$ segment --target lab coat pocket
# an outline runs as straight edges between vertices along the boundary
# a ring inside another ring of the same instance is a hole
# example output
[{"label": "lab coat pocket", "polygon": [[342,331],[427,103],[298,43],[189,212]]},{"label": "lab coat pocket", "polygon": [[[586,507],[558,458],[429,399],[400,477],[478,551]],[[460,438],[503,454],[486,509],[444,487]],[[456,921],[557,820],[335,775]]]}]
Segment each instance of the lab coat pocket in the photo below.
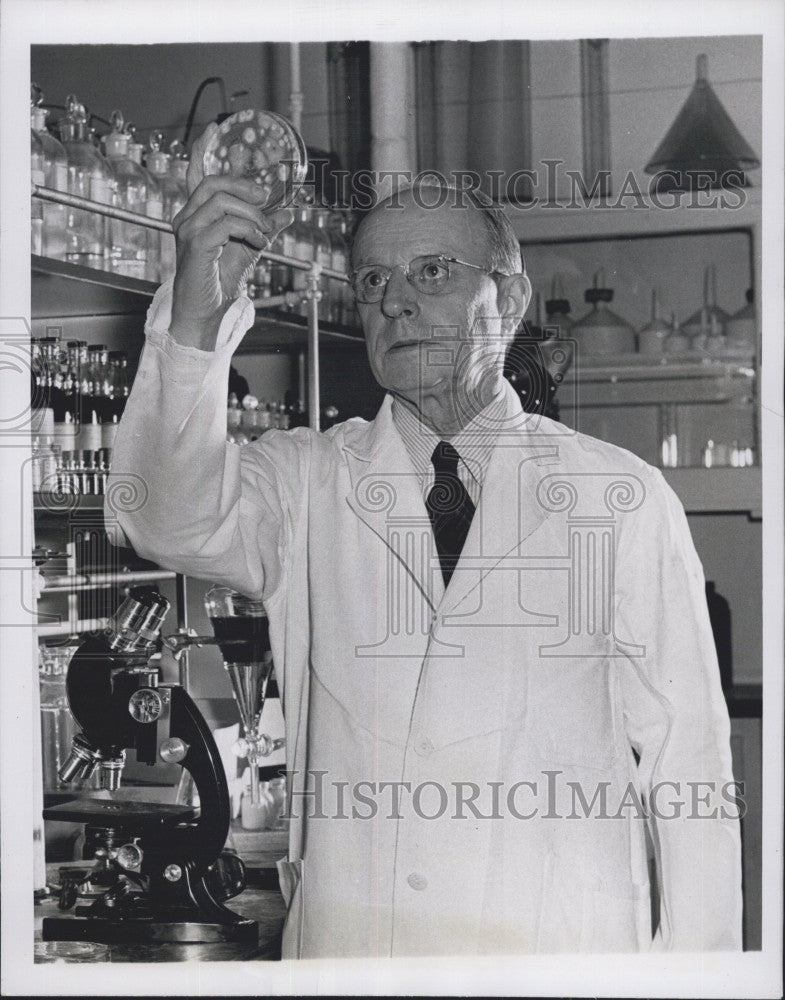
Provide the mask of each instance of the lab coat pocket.
[{"label": "lab coat pocket", "polygon": [[[601,890],[584,890],[581,951],[601,952],[636,952],[642,949],[641,937],[643,933],[644,914],[650,911],[649,893],[648,886],[635,886],[633,895],[617,895]],[[643,947],[648,949],[651,938],[650,930],[648,940]]]},{"label": "lab coat pocket", "polygon": [[283,932],[282,953],[282,959],[301,958],[304,913],[303,908],[303,860],[291,861],[283,857],[276,863],[279,875],[279,882],[282,894],[287,907],[287,914]]},{"label": "lab coat pocket", "polygon": [[642,914],[649,912],[648,886],[631,886],[629,895],[623,894],[624,890],[609,892],[587,882],[576,868],[566,865],[552,852],[545,857],[537,941],[537,952],[547,953],[634,952],[648,947],[648,943],[641,945],[641,937],[644,932]]}]

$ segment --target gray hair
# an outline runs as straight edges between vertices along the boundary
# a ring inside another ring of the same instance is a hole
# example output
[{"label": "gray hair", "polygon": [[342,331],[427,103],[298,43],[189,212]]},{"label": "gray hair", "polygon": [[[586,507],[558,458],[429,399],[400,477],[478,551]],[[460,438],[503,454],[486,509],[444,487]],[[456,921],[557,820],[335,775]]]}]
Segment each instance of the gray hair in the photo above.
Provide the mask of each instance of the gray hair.
[{"label": "gray hair", "polygon": [[[452,197],[454,207],[465,207],[467,203],[481,213],[488,238],[489,250],[487,266],[495,272],[507,275],[525,273],[525,264],[518,241],[511,224],[505,213],[485,194],[474,188],[458,188],[450,184],[434,172],[429,172],[415,178],[412,182],[401,185],[394,194],[376,202],[367,214],[371,214],[383,204],[402,194],[419,190],[423,188],[433,188]],[[355,237],[363,221],[361,217],[354,231]]]}]

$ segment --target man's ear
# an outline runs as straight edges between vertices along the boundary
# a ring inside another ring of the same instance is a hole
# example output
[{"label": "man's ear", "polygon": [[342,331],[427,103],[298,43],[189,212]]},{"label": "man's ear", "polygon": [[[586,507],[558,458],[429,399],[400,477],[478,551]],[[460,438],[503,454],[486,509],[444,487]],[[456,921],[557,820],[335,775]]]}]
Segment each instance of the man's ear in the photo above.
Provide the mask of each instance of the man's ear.
[{"label": "man's ear", "polygon": [[499,315],[502,321],[502,335],[511,340],[525,314],[532,296],[532,289],[528,276],[524,274],[513,274],[500,277],[497,284],[497,304]]}]

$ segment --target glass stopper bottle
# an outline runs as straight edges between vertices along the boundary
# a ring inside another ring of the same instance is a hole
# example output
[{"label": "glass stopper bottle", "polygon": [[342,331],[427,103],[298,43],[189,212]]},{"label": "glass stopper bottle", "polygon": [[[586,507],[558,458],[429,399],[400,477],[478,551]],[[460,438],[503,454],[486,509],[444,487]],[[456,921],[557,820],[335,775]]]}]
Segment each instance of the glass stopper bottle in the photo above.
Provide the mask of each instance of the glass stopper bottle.
[{"label": "glass stopper bottle", "polygon": [[[149,140],[149,149],[146,156],[146,165],[148,170],[158,182],[161,192],[163,220],[170,223],[184,203],[183,191],[179,182],[170,172],[170,155],[163,150],[164,136],[160,130],[156,130],[151,133]],[[160,233],[160,273],[159,277],[162,283],[174,275],[176,261],[175,240],[173,234]]]},{"label": "glass stopper bottle", "polygon": [[[143,165],[142,159],[144,150],[144,144],[132,140],[128,145],[128,157],[135,162],[144,173],[146,184],[146,197],[143,212],[149,219],[163,220],[163,197],[159,182]],[[149,229],[145,231],[146,237],[146,261],[143,278],[152,282],[159,282],[160,262],[160,244],[161,234],[158,230]],[[128,131],[133,133],[133,126],[128,125]]]},{"label": "glass stopper bottle", "polygon": [[[73,94],[66,97],[66,115],[60,123],[60,131],[68,162],[68,193],[106,204],[111,204],[112,198],[113,175],[110,165],[91,141],[87,113],[84,107]],[[75,263],[97,268],[103,268],[106,236],[106,217],[85,209],[67,209],[66,258]]]},{"label": "glass stopper bottle", "polygon": [[[105,152],[115,176],[114,205],[127,211],[144,215],[148,196],[146,171],[129,156],[129,146],[132,136],[125,128],[124,116],[120,110],[114,110],[110,117],[112,130],[104,139]],[[111,270],[131,277],[144,278],[147,259],[147,230],[134,223],[112,219],[108,224],[107,258]]]},{"label": "glass stopper bottle", "polygon": [[[68,168],[66,151],[60,142],[49,133],[46,127],[47,110],[42,107],[43,93],[34,82],[31,86],[31,129],[38,137],[42,145],[43,159],[44,185],[48,188],[63,192],[68,192]],[[65,206],[38,200],[41,209],[42,227],[42,252],[44,256],[64,260],[66,251],[66,224],[67,214]]]}]

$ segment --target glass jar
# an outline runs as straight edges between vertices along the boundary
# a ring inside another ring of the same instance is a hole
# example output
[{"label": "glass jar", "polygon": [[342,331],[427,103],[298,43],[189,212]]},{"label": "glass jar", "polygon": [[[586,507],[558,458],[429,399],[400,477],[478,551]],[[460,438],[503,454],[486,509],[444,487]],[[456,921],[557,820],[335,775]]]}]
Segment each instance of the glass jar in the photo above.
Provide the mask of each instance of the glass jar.
[{"label": "glass jar", "polygon": [[[68,193],[79,197],[106,204],[112,203],[114,181],[111,167],[91,141],[87,114],[84,107],[73,94],[66,97],[66,116],[60,123],[60,131],[68,162]],[[90,210],[69,208],[67,212],[66,245],[66,259],[75,263],[97,268],[103,268],[106,243],[106,218]]]},{"label": "glass jar", "polygon": [[[33,197],[31,208],[31,254],[42,255],[43,251],[43,203],[40,199]],[[30,139],[31,143],[31,179],[33,184],[44,186],[45,182],[43,147],[39,138],[35,131],[31,129]]]},{"label": "glass jar", "polygon": [[[128,145],[128,157],[143,171],[146,187],[146,199],[142,211],[149,219],[163,220],[163,198],[160,185],[155,177],[143,165],[142,159],[144,150],[144,144],[131,141]],[[146,238],[146,263],[143,276],[147,281],[158,282],[160,277],[160,248],[161,234],[158,230],[149,229],[145,230]],[[133,126],[128,126],[130,132]]]},{"label": "glass jar", "polygon": [[[158,183],[161,195],[162,219],[170,223],[185,203],[185,192],[180,180],[170,172],[171,156],[162,149],[164,139],[162,131],[156,130],[151,133],[149,141],[149,149],[146,156],[146,168]],[[168,233],[161,233],[159,243],[159,280],[164,282],[174,275],[176,259],[175,235]]]},{"label": "glass jar", "polygon": [[[66,150],[46,129],[47,110],[40,106],[44,95],[34,83],[31,90],[31,129],[37,135],[42,147],[44,179],[42,183],[48,188],[63,192],[68,191],[68,168]],[[41,209],[42,225],[42,255],[52,258],[64,259],[66,252],[66,237],[67,211],[65,206],[38,200]]]},{"label": "glass jar", "polygon": [[[132,136],[124,127],[125,123],[122,113],[116,110],[111,113],[112,132],[106,136],[104,142],[106,155],[115,176],[114,203],[117,207],[144,216],[148,200],[148,172],[129,155],[129,146]],[[111,219],[108,226],[107,258],[110,269],[131,277],[144,278],[146,273],[148,250],[148,230],[137,224]]]},{"label": "glass jar", "polygon": [[73,736],[78,730],[69,710],[66,692],[66,677],[68,665],[77,645],[53,646],[40,645],[39,650],[39,680],[44,791],[53,791],[66,787],[58,778],[58,770],[69,756]]}]

